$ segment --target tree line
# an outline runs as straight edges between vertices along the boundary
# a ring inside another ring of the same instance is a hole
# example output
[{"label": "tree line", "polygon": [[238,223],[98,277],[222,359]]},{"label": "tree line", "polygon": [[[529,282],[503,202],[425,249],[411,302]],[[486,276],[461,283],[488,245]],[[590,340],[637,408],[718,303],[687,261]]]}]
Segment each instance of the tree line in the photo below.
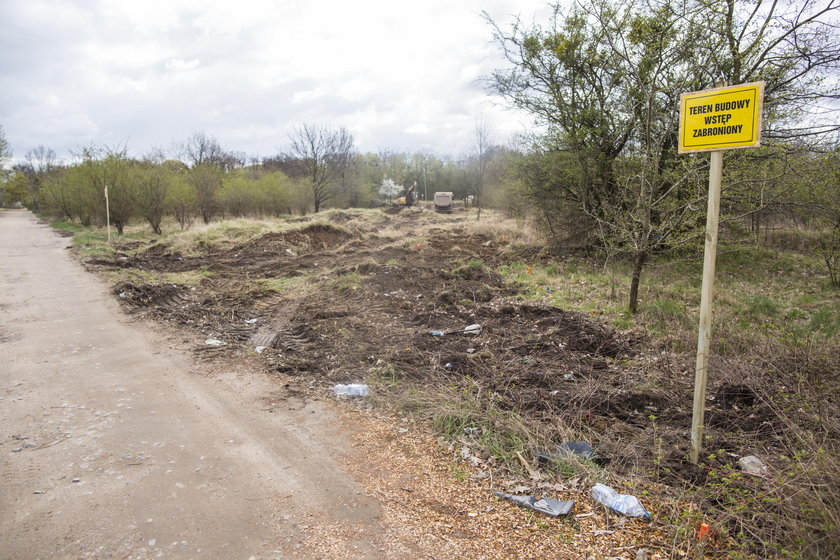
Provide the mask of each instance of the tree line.
[{"label": "tree line", "polygon": [[[186,229],[197,219],[207,223],[222,217],[265,217],[317,212],[325,208],[373,207],[384,203],[395,194],[383,195],[382,184],[387,181],[397,186],[397,196],[404,186],[415,184],[419,199],[432,198],[435,191],[451,191],[460,199],[477,194],[476,156],[449,157],[423,151],[412,153],[384,151],[377,153],[361,153],[356,148],[352,134],[345,129],[304,123],[292,133],[288,152],[257,160],[240,152],[226,151],[216,138],[204,132],[195,133],[168,154],[162,150],[154,150],[140,158],[131,157],[126,147],[87,146],[74,150],[72,162],[60,162],[52,149],[41,146],[28,151],[23,160],[5,171],[2,193],[4,203],[20,203],[38,212],[87,225],[105,225],[105,186],[108,190],[111,223],[121,235],[127,223],[144,219],[156,234],[161,234],[165,216],[173,217],[181,229]],[[483,146],[481,173],[486,177],[487,159],[504,160],[511,150],[496,146],[491,149]],[[495,186],[500,189],[505,180],[501,164],[496,164]]]}]

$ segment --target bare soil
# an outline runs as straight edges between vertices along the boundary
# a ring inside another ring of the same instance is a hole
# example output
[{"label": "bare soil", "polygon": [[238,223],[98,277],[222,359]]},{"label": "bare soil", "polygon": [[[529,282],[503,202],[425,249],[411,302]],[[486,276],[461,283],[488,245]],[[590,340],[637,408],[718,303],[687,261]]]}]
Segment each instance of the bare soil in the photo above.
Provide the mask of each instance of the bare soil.
[{"label": "bare soil", "polygon": [[[485,398],[538,424],[547,442],[581,437],[592,443],[617,473],[656,471],[657,478],[670,482],[684,478],[694,481],[706,474],[687,463],[687,428],[690,424],[693,363],[689,357],[650,352],[642,334],[617,331],[594,316],[526,301],[517,295],[521,287],[505,282],[493,269],[506,263],[546,261],[554,257],[488,233],[476,233],[461,219],[404,211],[361,226],[350,211],[331,215],[332,225],[314,220],[289,233],[271,233],[224,250],[211,248],[197,256],[184,255],[162,244],[87,263],[99,269],[135,269],[156,274],[204,270],[210,274],[198,287],[159,283],[120,283],[112,291],[130,311],[183,327],[201,337],[222,340],[225,346],[198,345],[194,352],[207,359],[234,358],[256,360],[266,371],[290,376],[292,385],[328,387],[335,383],[358,382],[376,374],[420,386],[430,383],[462,385],[467,378]],[[738,443],[717,439],[707,444],[716,449],[739,450],[745,431],[760,437],[772,415],[748,386],[727,383],[725,375],[721,384],[711,387],[712,405],[707,418],[709,426],[740,434]],[[293,288],[276,291],[260,281],[301,279]],[[456,332],[472,324],[482,325],[479,337]],[[739,456],[721,457],[722,462],[733,464]],[[443,337],[432,336],[432,330],[450,333]]]}]

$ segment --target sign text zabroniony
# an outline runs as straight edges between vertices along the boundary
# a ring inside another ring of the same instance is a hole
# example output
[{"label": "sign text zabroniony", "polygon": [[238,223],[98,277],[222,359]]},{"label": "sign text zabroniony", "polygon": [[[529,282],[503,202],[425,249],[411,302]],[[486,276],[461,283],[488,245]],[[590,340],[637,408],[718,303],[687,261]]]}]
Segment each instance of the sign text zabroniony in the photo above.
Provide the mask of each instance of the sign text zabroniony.
[{"label": "sign text zabroniony", "polygon": [[679,153],[719,150],[760,146],[761,117],[763,104],[764,81],[682,94],[680,100]]}]

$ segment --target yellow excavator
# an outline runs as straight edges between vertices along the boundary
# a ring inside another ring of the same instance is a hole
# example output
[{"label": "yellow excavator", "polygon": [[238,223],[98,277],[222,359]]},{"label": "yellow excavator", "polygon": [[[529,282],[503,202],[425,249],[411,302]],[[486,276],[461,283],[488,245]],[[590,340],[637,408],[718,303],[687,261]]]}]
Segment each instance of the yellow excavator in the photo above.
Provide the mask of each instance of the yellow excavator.
[{"label": "yellow excavator", "polygon": [[415,194],[417,185],[416,180],[411,186],[406,188],[406,192],[405,196],[398,198],[396,202],[397,206],[403,206],[410,207],[414,205],[416,201],[416,197]]}]

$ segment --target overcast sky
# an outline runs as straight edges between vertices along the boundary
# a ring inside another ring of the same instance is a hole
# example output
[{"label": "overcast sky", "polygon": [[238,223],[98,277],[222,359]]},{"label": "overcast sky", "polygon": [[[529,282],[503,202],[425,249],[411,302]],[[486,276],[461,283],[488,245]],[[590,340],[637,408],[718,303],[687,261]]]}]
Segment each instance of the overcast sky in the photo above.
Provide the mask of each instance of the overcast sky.
[{"label": "overcast sky", "polygon": [[430,149],[438,153],[462,154],[472,149],[476,119],[484,115],[499,142],[529,127],[529,117],[504,109],[476,80],[504,63],[491,40],[491,29],[479,15],[483,9],[498,21],[511,21],[514,14],[529,23],[549,14],[544,0],[326,0],[141,0],[1,0],[0,7],[0,122],[17,160],[40,143],[65,158],[72,149],[87,145],[126,145],[133,155],[141,155],[154,147],[168,148],[199,130],[217,138],[224,148],[262,157],[287,149],[289,131],[303,122],[348,127],[362,151]]}]

